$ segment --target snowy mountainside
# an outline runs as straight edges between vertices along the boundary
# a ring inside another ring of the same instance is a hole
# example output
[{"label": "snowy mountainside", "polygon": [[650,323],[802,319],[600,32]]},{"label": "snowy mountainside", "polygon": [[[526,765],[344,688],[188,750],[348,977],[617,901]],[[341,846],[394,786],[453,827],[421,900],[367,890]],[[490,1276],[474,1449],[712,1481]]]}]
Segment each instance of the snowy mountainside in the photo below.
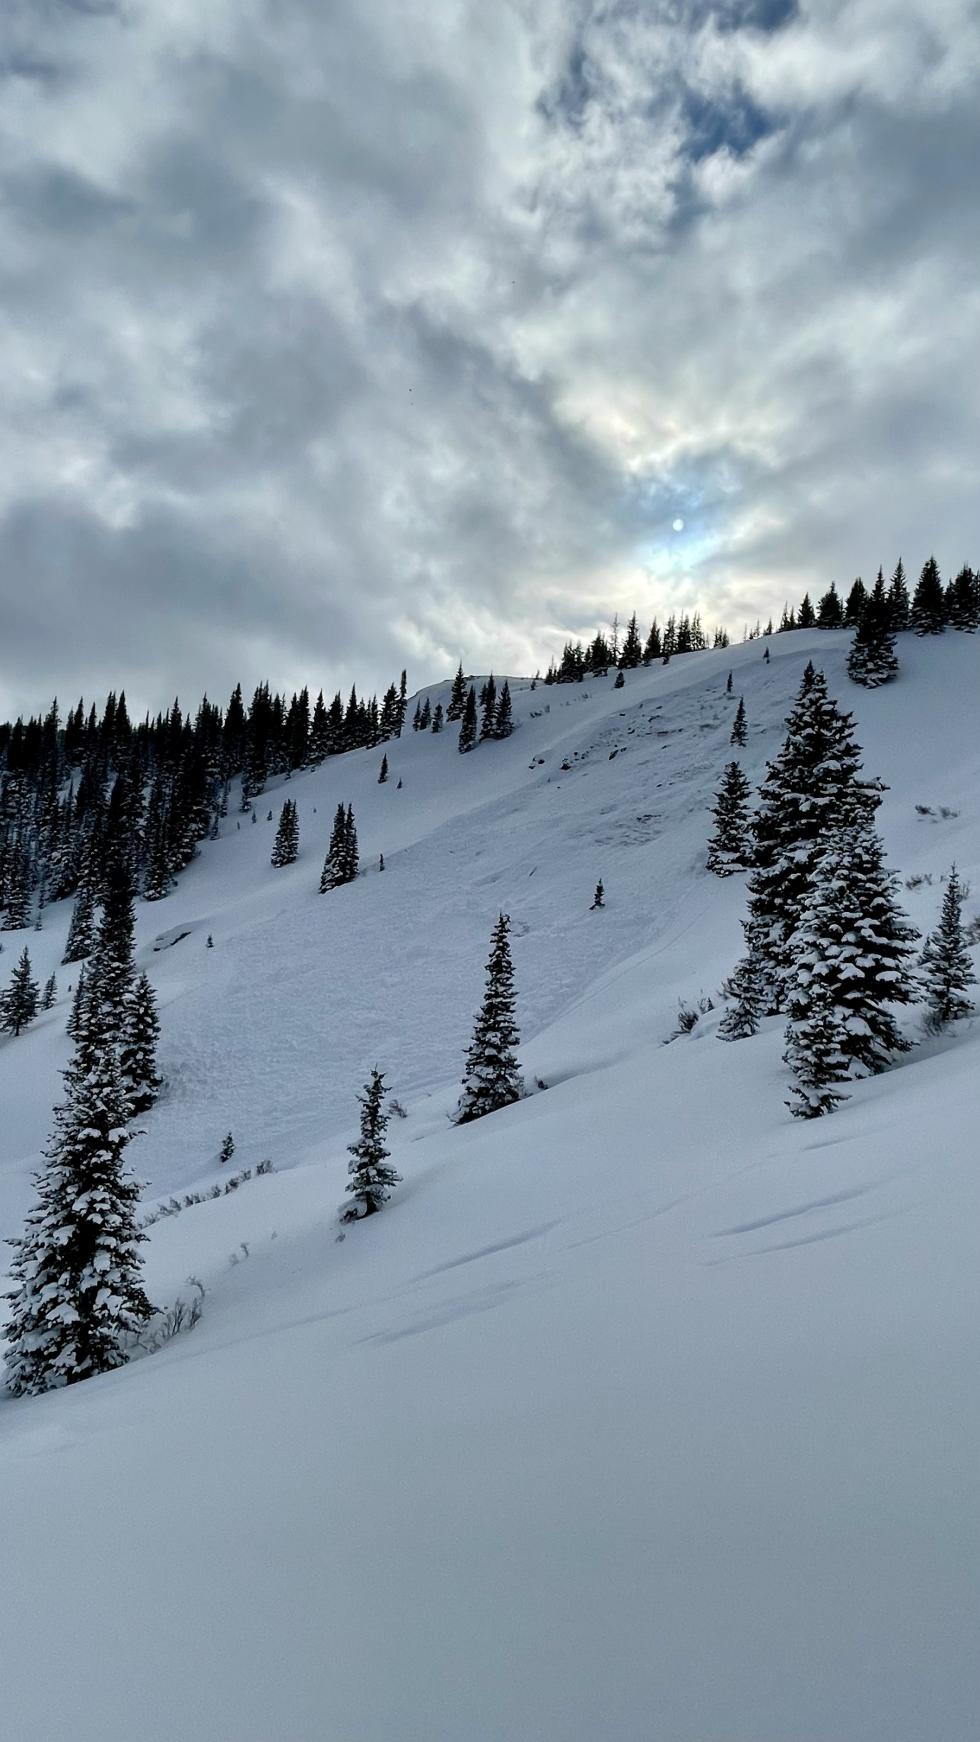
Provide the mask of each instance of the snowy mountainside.
[{"label": "snowy mountainside", "polygon": [[[871,692],[845,678],[846,635],[801,632],[718,652],[570,687],[512,684],[517,731],[460,757],[453,727],[388,744],[389,781],[377,783],[382,750],[359,751],[267,789],[254,824],[232,812],[166,901],[138,907],[138,955],[161,999],[164,1093],[129,1152],[148,1202],[212,1185],[223,1133],[235,1134],[235,1169],[271,1157],[277,1172],[153,1225],[147,1250],[150,1295],[164,1306],[196,1275],[206,1288],[201,1324],[116,1374],[37,1399],[0,1401],[0,1466],[6,1514],[0,1733],[23,1742],[391,1742],[593,1742],[835,1742],[973,1737],[980,1680],[975,1649],[978,1233],[977,1022],[920,1045],[890,1073],[857,1085],[833,1119],[805,1125],[788,1116],[780,1023],[728,1047],[716,1038],[719,1008],[667,1047],[681,998],[713,997],[738,956],[745,881],[704,872],[704,843],[739,693],[750,720],[742,766],[758,780],[811,655],[856,721],[866,769],[888,783],[879,818],[892,865],[919,882],[902,901],[921,929],[935,924],[943,875],[954,858],[980,911],[980,644],[969,635],[900,639],[900,680]],[[0,1233],[17,1232],[59,1087],[71,970],[58,967],[58,1003],[0,1051]],[[465,1130],[449,1126],[493,922],[510,912],[528,1099]],[[389,1129],[402,1184],[384,1214],[336,1239],[358,1089],[377,1062],[408,1114]],[[363,875],[321,897],[322,858],[338,801],[354,806]],[[69,913],[62,903],[38,933],[4,935],[2,978],[26,941],[41,978],[60,962]],[[300,809],[299,862],[270,868],[274,822],[287,795]],[[608,907],[589,911],[600,876]]]}]

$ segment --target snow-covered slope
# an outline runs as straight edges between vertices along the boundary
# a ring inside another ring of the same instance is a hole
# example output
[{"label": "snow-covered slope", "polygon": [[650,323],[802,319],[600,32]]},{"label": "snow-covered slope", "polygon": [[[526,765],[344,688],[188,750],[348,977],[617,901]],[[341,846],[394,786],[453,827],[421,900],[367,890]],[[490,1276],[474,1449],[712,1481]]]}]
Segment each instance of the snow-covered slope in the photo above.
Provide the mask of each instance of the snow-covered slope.
[{"label": "snow-covered slope", "polygon": [[[255,825],[232,814],[166,902],[139,909],[139,952],[162,1001],[165,1093],[130,1152],[152,1201],[213,1184],[222,1135],[234,1131],[237,1168],[271,1157],[277,1172],[153,1226],[148,1253],[149,1292],[165,1305],[196,1275],[207,1289],[201,1324],[117,1374],[43,1399],[0,1402],[0,1494],[4,1508],[0,1735],[22,1742],[742,1742],[957,1742],[976,1736],[979,1392],[975,1374],[980,1207],[976,1025],[920,1046],[890,1074],[859,1085],[834,1118],[808,1125],[788,1116],[779,1024],[736,1046],[716,1040],[717,1010],[667,1047],[680,999],[716,994],[739,951],[743,885],[702,871],[707,808],[730,749],[729,667],[749,713],[748,773],[760,775],[811,653],[857,721],[867,768],[890,785],[879,818],[893,865],[926,881],[905,895],[913,920],[931,926],[951,859],[980,891],[980,642],[962,635],[901,643],[901,681],[871,693],[846,682],[842,635],[777,636],[768,666],[757,643],[573,688],[514,687],[517,732],[460,758],[453,729],[388,745],[390,781],[377,784],[380,751],[355,753],[267,793]],[[493,919],[511,913],[526,1078],[548,1090],[465,1130],[449,1126]],[[0,1232],[17,1233],[59,1085],[70,970],[59,969],[59,1003],[18,1039],[0,1042]],[[377,1062],[408,1113],[389,1133],[403,1184],[383,1215],[336,1238],[359,1085]],[[365,874],[327,897],[316,892],[333,809],[353,803]],[[272,823],[287,792],[301,812],[299,863],[271,870]],[[25,938],[42,975],[59,962],[68,912],[48,909],[46,931]],[[25,939],[4,936],[3,978]],[[600,875],[609,906],[588,910]]]}]

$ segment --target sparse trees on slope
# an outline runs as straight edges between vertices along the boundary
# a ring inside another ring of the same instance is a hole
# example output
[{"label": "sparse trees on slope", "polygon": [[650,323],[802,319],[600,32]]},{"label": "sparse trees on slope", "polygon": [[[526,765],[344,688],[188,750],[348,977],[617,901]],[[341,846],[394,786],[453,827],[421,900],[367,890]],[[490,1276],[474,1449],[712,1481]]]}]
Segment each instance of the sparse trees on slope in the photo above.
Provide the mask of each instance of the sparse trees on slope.
[{"label": "sparse trees on slope", "polygon": [[388,1121],[384,1108],[385,1087],[383,1074],[376,1067],[358,1100],[361,1106],[359,1139],[348,1147],[351,1158],[347,1190],[354,1202],[343,1211],[342,1221],[361,1219],[380,1211],[401,1178],[390,1164],[390,1153],[384,1142]]},{"label": "sparse trees on slope", "polygon": [[835,830],[816,868],[794,944],[794,966],[787,993],[789,1018],[785,1054],[794,1076],[792,1111],[798,1117],[815,1117],[831,1110],[841,1098],[838,1085],[850,1077],[876,1074],[908,1046],[895,1021],[891,1006],[910,1003],[917,992],[910,965],[916,934],[896,902],[896,878],[885,869],[882,843],[869,816],[861,816]]},{"label": "sparse trees on slope", "polygon": [[750,867],[752,852],[752,830],[749,809],[750,785],[738,762],[733,760],[727,766],[712,810],[715,826],[708,843],[706,862],[707,868],[718,876],[727,876]]},{"label": "sparse trees on slope", "polygon": [[730,736],[730,744],[743,748],[747,742],[747,719],[744,701],[744,697],[740,697]]},{"label": "sparse trees on slope", "polygon": [[38,1196],[16,1248],[12,1266],[6,1361],[8,1387],[17,1394],[34,1394],[77,1382],[124,1364],[129,1344],[153,1311],[142,1284],[139,1244],[145,1238],[137,1224],[138,1185],[123,1161],[132,1133],[126,1129],[129,1108],[113,1044],[90,1036],[81,1041],[65,1077],[68,1095],[55,1114],[55,1132],[42,1170],[36,1178]]},{"label": "sparse trees on slope", "polygon": [[510,917],[501,913],[494,928],[486,971],[487,981],[483,1002],[477,1017],[466,1061],[466,1073],[455,1119],[456,1124],[469,1123],[521,1098],[523,1087],[515,1051],[519,1043],[513,971],[509,942]]},{"label": "sparse trees on slope", "polygon": [[294,801],[288,799],[283,802],[271,857],[271,865],[275,868],[282,868],[297,861],[299,849],[299,823],[297,807]]},{"label": "sparse trees on slope", "polygon": [[962,922],[962,890],[955,864],[950,871],[944,892],[940,919],[936,928],[927,938],[921,955],[922,981],[928,1004],[927,1022],[933,1032],[938,1032],[953,1022],[971,1014],[975,1003],[967,994],[968,988],[977,982],[971,956],[965,940]]}]

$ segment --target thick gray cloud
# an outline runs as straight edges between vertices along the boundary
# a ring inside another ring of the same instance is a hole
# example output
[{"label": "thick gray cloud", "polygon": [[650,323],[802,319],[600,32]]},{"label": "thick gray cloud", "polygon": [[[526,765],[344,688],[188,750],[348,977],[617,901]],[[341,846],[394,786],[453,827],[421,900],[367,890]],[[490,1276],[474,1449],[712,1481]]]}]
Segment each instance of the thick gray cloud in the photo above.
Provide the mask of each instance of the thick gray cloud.
[{"label": "thick gray cloud", "polygon": [[415,682],[443,675],[462,652],[474,667],[527,669],[613,611],[692,608],[737,627],[800,593],[904,557],[913,570],[933,548],[945,569],[980,557],[975,472],[980,445],[980,301],[977,297],[980,26],[975,0],[698,0],[514,0],[496,7],[417,0],[20,0],[0,22],[0,711],[125,684],[138,706],[249,683],[382,684],[405,662]]}]

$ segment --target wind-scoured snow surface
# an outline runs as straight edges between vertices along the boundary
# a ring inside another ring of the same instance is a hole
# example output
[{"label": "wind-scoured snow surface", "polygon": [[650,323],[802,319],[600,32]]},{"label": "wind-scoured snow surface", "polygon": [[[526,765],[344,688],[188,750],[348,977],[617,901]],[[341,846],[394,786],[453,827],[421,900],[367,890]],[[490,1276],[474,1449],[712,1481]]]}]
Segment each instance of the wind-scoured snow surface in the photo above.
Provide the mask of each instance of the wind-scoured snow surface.
[{"label": "wind-scoured snow surface", "polygon": [[[215,1183],[222,1136],[235,1133],[234,1169],[272,1158],[277,1172],[152,1227],[147,1285],[165,1307],[197,1276],[207,1290],[201,1323],[115,1375],[39,1399],[0,1401],[0,1734],[14,1742],[796,1742],[974,1742],[980,1705],[978,1022],[922,1045],[821,1122],[790,1119],[779,1022],[737,1045],[718,1041],[719,985],[739,955],[745,879],[716,880],[702,869],[708,807],[727,759],[734,702],[744,692],[751,732],[742,765],[760,777],[811,653],[856,721],[867,769],[889,783],[879,820],[894,868],[934,879],[902,894],[916,924],[932,927],[954,857],[980,908],[980,640],[901,638],[900,680],[870,693],[845,679],[846,636],[799,633],[712,654],[565,689],[514,685],[516,733],[460,758],[454,728],[388,744],[389,783],[376,783],[382,750],[356,753],[268,790],[254,825],[232,813],[166,902],[139,907],[138,954],[161,998],[166,1091],[129,1153],[153,1203]],[[18,1232],[59,1085],[71,969],[58,968],[59,1003],[18,1039],[0,1042],[0,1233]],[[510,912],[526,1079],[548,1090],[464,1130],[448,1124],[499,910]],[[377,1063],[408,1112],[389,1131],[403,1183],[383,1214],[336,1237],[359,1087]],[[352,887],[316,893],[336,803],[354,805],[364,873]],[[46,911],[44,932],[3,936],[5,981],[25,940],[42,979],[61,958],[66,907]],[[283,796],[300,808],[301,858],[287,870],[268,865]],[[718,1005],[670,1046],[679,997]],[[601,876],[608,908],[588,911]]]}]

